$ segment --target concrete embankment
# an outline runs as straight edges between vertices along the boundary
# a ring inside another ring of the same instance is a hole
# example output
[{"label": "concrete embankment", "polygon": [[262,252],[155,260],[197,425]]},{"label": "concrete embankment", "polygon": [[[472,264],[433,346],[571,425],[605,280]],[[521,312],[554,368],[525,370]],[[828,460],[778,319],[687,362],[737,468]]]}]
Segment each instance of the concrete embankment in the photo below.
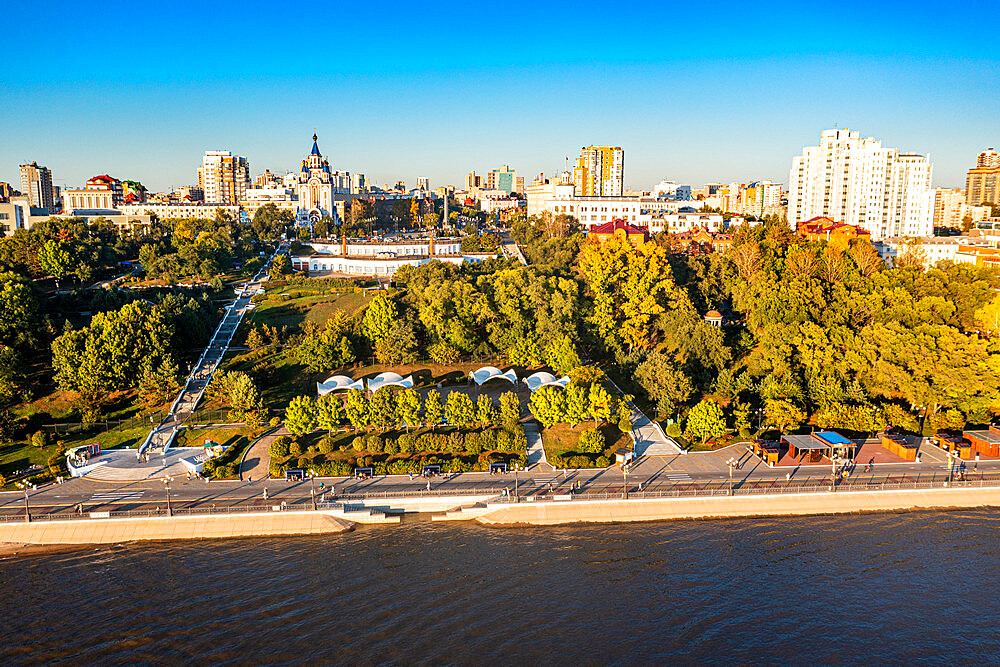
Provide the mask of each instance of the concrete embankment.
[{"label": "concrete embankment", "polygon": [[338,533],[349,530],[354,526],[352,522],[324,512],[273,512],[263,513],[161,517],[139,517],[34,521],[30,523],[14,522],[0,523],[0,543],[40,545],[73,544],[105,544],[144,540],[198,539]]},{"label": "concrete embankment", "polygon": [[682,519],[827,514],[924,509],[950,509],[984,507],[1000,507],[1000,487],[994,488],[951,488],[857,492],[787,494],[731,497],[727,496],[597,500],[581,500],[490,505],[490,511],[478,513],[474,520],[487,525],[551,525],[596,522],[633,522]]}]

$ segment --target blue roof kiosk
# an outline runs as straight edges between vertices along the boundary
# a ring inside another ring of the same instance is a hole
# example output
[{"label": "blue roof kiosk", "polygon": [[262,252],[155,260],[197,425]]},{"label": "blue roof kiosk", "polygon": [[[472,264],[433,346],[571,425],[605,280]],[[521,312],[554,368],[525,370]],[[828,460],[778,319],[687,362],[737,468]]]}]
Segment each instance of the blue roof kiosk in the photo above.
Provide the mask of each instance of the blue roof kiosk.
[{"label": "blue roof kiosk", "polygon": [[857,444],[838,433],[830,431],[831,432],[816,432],[806,435],[783,435],[781,441],[789,446],[789,454],[793,457],[798,458],[803,455],[807,455],[810,462],[816,462],[823,457],[831,459],[836,456],[844,459],[853,460],[856,454]]}]

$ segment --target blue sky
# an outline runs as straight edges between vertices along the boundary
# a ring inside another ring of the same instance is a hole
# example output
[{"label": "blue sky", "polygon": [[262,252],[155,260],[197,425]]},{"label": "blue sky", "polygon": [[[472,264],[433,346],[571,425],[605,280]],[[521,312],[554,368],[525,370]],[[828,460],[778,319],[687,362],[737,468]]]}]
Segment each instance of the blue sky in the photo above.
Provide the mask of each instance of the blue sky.
[{"label": "blue sky", "polygon": [[334,168],[364,173],[379,183],[429,176],[432,186],[462,182],[466,173],[509,164],[525,177],[558,170],[586,144],[615,144],[626,149],[625,186],[647,189],[664,177],[687,183],[764,179],[786,182],[791,158],[829,127],[850,127],[900,149],[932,155],[936,185],[960,187],[979,150],[1000,144],[1000,59],[991,48],[1000,2],[971,2],[963,12],[928,2],[751,3],[678,6],[666,3],[538,3],[471,9],[469,3],[276,3],[191,2],[181,0],[151,11],[132,3],[104,2],[97,11],[84,3],[14,3],[4,9],[7,29],[30,36],[30,58],[5,62],[0,75],[0,180],[17,181],[17,164],[32,159],[51,168],[57,184],[78,185],[97,172],[139,180],[155,191],[193,182],[204,149],[227,149],[249,157],[252,174],[295,168],[309,148],[314,126]]}]

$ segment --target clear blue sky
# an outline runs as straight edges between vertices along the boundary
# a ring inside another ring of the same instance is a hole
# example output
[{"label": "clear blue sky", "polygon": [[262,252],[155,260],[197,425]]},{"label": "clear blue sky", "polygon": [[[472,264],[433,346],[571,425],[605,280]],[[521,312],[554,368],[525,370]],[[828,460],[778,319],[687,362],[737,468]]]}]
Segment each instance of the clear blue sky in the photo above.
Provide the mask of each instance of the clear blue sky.
[{"label": "clear blue sky", "polygon": [[3,12],[8,33],[28,40],[9,53],[0,75],[0,180],[17,181],[17,164],[34,159],[52,169],[56,183],[73,186],[98,173],[139,180],[155,191],[192,182],[205,149],[227,149],[249,158],[252,174],[295,168],[309,148],[314,126],[334,168],[364,173],[379,183],[429,176],[432,186],[461,183],[469,169],[482,173],[506,162],[526,176],[558,170],[586,144],[615,144],[626,149],[626,187],[649,188],[664,177],[687,183],[767,178],[786,183],[791,159],[828,127],[850,127],[900,149],[932,155],[936,186],[961,186],[980,149],[1000,145],[1000,57],[992,47],[1000,17],[1000,3],[971,0],[962,11],[932,2],[744,3],[518,3],[473,10],[468,3],[243,3],[178,1],[155,10],[136,3],[9,3]]}]

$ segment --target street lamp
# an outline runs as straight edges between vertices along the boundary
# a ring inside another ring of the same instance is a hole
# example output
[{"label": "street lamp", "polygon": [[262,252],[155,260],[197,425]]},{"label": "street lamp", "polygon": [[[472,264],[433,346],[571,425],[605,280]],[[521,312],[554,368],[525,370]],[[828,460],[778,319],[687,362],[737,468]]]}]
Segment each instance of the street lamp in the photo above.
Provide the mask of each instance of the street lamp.
[{"label": "street lamp", "polygon": [[517,503],[519,502],[518,487],[518,478],[517,474],[518,470],[518,464],[514,463],[513,467],[515,478],[515,487],[514,502]]},{"label": "street lamp", "polygon": [[831,458],[832,471],[831,476],[831,491],[834,492],[836,491],[837,481],[837,464],[841,461],[837,455],[833,455]]},{"label": "street lamp", "polygon": [[622,463],[621,468],[623,475],[623,499],[628,499],[628,489],[627,480],[628,462],[626,461]]},{"label": "street lamp", "polygon": [[316,474],[314,470],[310,469],[308,472],[311,484],[311,499],[313,512],[317,510],[316,494],[315,485],[315,480]]},{"label": "street lamp", "polygon": [[170,482],[172,478],[168,476],[163,479],[166,490],[166,498],[167,504],[168,516],[172,516],[172,510],[170,496]]},{"label": "street lamp", "polygon": [[25,519],[27,523],[31,523],[31,518],[28,499],[29,495],[28,491],[31,485],[26,481],[18,482],[18,486],[24,491],[25,509],[26,517]]},{"label": "street lamp", "polygon": [[954,476],[954,464],[957,454],[953,451],[947,451],[948,467],[948,480],[944,486],[950,486],[951,483]]},{"label": "street lamp", "polygon": [[733,471],[738,465],[738,461],[734,457],[730,457],[726,462],[729,469],[730,482],[729,489],[729,494],[730,496],[734,495],[734,488]]}]

